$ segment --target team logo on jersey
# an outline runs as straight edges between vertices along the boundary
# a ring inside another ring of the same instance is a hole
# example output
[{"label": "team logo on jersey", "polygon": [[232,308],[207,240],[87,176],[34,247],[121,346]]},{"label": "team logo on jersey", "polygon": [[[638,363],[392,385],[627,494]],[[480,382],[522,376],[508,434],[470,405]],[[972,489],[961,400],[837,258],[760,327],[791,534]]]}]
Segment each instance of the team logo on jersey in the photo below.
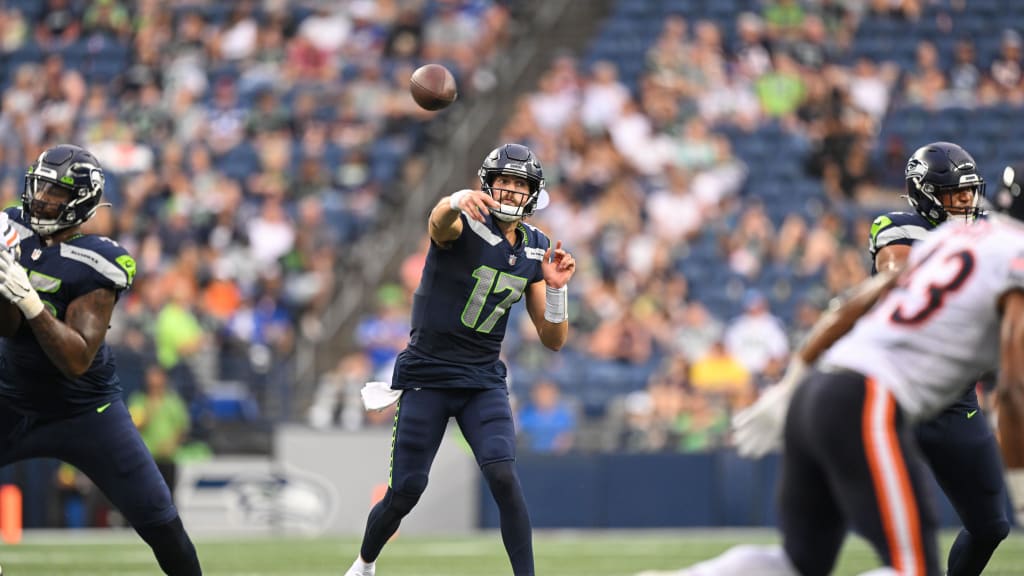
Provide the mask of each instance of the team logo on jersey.
[{"label": "team logo on jersey", "polygon": [[34,261],[38,260],[41,256],[42,252],[39,248],[35,248],[32,252],[30,256],[33,261]]}]

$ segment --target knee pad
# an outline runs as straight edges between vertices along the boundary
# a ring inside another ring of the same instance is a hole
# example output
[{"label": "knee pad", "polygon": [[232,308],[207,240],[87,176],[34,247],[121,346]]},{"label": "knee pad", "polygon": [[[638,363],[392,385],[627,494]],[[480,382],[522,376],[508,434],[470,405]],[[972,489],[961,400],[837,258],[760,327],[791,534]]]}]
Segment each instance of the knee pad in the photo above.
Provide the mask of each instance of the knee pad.
[{"label": "knee pad", "polygon": [[1008,537],[1010,530],[1009,522],[1005,520],[999,520],[999,521],[988,524],[982,530],[970,531],[971,537],[976,541],[984,541],[996,546],[1002,541]]},{"label": "knee pad", "polygon": [[389,488],[385,496],[384,501],[385,506],[390,510],[399,514],[404,517],[414,508],[420,498],[420,494],[413,495],[409,495],[396,492]]},{"label": "knee pad", "polygon": [[505,493],[511,490],[516,489],[519,485],[518,476],[513,461],[507,460],[485,465],[481,470],[492,491],[496,496],[500,493]]},{"label": "knee pad", "polygon": [[409,496],[414,496],[418,498],[425,490],[428,483],[428,476],[425,474],[418,473],[406,475],[400,478],[393,479],[390,489],[392,489],[397,493],[403,494]]}]

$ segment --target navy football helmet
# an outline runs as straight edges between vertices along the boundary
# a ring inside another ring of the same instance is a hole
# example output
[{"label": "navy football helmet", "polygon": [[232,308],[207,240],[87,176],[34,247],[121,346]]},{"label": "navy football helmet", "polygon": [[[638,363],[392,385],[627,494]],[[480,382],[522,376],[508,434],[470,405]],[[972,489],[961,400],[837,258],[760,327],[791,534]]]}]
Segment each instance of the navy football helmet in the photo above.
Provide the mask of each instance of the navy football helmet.
[{"label": "navy football helmet", "polygon": [[[917,149],[908,161],[905,173],[907,196],[909,202],[920,215],[937,225],[952,216],[961,216],[970,221],[976,219],[980,212],[980,200],[984,195],[985,183],[978,171],[973,157],[960,146],[949,142],[934,142]],[[953,207],[954,194],[966,189],[972,193],[972,199],[969,205]]]},{"label": "navy football helmet", "polygon": [[525,195],[521,192],[504,189],[494,188],[493,183],[498,175],[506,175],[524,178],[528,183],[530,191],[527,198],[522,198],[518,205],[501,204],[499,208],[491,208],[490,212],[498,219],[508,222],[512,222],[532,215],[536,209],[545,207],[547,200],[542,167],[530,149],[520,144],[505,144],[495,149],[487,156],[478,172],[482,190],[497,200],[495,189],[508,193]]},{"label": "navy football helmet", "polygon": [[[92,217],[99,206],[104,188],[105,178],[101,165],[94,155],[82,148],[74,145],[62,144],[45,150],[26,173],[24,190],[22,194],[23,211],[33,231],[42,236],[50,236],[60,230],[83,224]],[[55,194],[68,197],[63,203],[44,199]]]},{"label": "navy football helmet", "polygon": [[1018,220],[1024,221],[1024,191],[1022,187],[1024,183],[1024,167],[1007,166],[1004,170],[1002,177],[1002,186],[998,192],[992,200],[992,205],[997,211],[1008,215]]}]

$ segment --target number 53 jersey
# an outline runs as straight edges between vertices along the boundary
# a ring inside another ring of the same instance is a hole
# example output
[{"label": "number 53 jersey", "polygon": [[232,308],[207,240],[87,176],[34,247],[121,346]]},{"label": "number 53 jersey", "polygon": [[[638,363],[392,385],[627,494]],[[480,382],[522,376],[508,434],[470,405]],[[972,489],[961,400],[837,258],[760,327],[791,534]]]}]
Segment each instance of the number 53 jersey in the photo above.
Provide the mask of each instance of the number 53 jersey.
[{"label": "number 53 jersey", "polygon": [[1011,290],[1024,290],[1024,226],[1005,217],[995,216],[969,225],[951,222],[941,226],[913,246],[905,271],[894,288],[845,336],[833,345],[821,360],[821,366],[850,369],[872,377],[888,389],[911,418],[919,420],[935,415],[963,394],[963,385],[982,372],[998,368],[1001,315],[998,307],[1002,296]]},{"label": "number 53 jersey", "polygon": [[543,280],[541,261],[550,241],[539,229],[521,222],[517,224],[516,243],[512,246],[490,218],[483,224],[460,213],[463,229],[460,237],[443,249],[431,241],[419,286],[414,294],[410,343],[397,359],[392,387],[396,389],[420,387],[440,388],[496,388],[505,386],[507,371],[499,356],[511,306],[520,300],[531,284]]}]

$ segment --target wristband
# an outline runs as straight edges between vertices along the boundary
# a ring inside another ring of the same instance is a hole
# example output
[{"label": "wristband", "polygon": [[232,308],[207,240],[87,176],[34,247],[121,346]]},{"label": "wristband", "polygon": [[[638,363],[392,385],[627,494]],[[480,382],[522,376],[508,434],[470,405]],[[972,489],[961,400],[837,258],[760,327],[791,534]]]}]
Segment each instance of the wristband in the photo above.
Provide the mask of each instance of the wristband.
[{"label": "wristband", "polygon": [[454,193],[449,196],[449,206],[451,210],[457,212],[461,212],[461,209],[459,205],[464,197],[469,194],[470,190],[464,189]]},{"label": "wristband", "polygon": [[560,288],[554,288],[546,285],[545,307],[544,318],[551,323],[558,324],[567,321],[567,285]]},{"label": "wristband", "polygon": [[44,310],[44,305],[38,294],[35,290],[31,290],[23,298],[16,303],[16,305],[21,311],[27,320],[31,320],[40,314]]}]

